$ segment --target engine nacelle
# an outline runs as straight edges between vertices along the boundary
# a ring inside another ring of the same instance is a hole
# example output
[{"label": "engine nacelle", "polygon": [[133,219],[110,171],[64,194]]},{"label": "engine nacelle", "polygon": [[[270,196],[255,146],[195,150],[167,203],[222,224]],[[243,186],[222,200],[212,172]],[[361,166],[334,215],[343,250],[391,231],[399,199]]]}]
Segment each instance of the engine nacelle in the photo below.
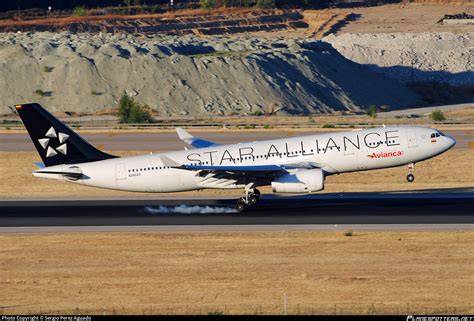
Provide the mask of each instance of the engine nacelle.
[{"label": "engine nacelle", "polygon": [[309,193],[321,190],[324,188],[324,175],[322,169],[313,169],[309,170],[300,170],[293,173],[286,174],[281,176],[276,179],[271,183],[273,192],[280,193]]}]

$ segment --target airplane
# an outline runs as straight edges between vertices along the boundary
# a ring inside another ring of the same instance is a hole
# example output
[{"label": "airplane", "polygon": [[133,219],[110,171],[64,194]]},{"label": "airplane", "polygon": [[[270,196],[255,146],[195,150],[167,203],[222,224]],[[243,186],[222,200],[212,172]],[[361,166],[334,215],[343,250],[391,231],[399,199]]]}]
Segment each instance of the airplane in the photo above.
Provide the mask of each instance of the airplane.
[{"label": "airplane", "polygon": [[414,182],[414,164],[444,153],[455,145],[455,139],[435,129],[409,126],[392,126],[337,132],[225,145],[194,137],[182,128],[176,128],[178,137],[190,147],[183,150],[137,156],[119,157],[98,150],[37,103],[15,106],[43,162],[37,164],[40,168],[32,173],[36,177],[60,180],[100,188],[139,192],[175,192],[206,189],[244,189],[244,196],[239,199],[235,207],[239,211],[256,204],[261,196],[258,187],[271,185],[274,193],[311,193],[323,190],[325,177],[330,175],[408,165],[407,182]]}]

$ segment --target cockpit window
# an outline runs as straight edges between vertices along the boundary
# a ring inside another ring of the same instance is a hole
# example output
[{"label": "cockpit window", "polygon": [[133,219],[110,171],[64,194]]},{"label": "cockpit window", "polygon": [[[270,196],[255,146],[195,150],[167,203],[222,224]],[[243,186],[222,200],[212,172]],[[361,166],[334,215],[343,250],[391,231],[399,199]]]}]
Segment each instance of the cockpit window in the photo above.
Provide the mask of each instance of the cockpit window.
[{"label": "cockpit window", "polygon": [[446,136],[444,134],[440,132],[435,132],[437,133],[432,133],[430,137],[433,138],[442,136]]}]

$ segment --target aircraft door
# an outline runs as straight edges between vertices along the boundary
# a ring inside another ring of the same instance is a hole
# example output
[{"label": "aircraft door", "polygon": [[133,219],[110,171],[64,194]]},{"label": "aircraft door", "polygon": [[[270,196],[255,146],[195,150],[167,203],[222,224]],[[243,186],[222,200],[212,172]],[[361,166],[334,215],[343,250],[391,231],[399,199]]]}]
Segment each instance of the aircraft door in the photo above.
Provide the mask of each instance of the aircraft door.
[{"label": "aircraft door", "polygon": [[411,148],[419,147],[418,146],[417,141],[416,132],[412,131],[408,131],[407,134],[408,147]]},{"label": "aircraft door", "polygon": [[349,143],[344,146],[344,155],[354,155],[354,146],[350,143]]},{"label": "aircraft door", "polygon": [[341,171],[345,170],[350,171],[356,170],[360,168],[359,161],[358,157],[359,159],[358,153],[355,152],[359,150],[350,142],[352,141],[356,143],[358,146],[357,139],[351,137],[351,141],[345,139],[343,144],[341,148],[344,152],[344,157],[340,159],[343,163],[337,165],[339,170]]},{"label": "aircraft door", "polygon": [[118,180],[122,180],[127,178],[126,173],[125,164],[120,164],[116,165],[116,179]]}]

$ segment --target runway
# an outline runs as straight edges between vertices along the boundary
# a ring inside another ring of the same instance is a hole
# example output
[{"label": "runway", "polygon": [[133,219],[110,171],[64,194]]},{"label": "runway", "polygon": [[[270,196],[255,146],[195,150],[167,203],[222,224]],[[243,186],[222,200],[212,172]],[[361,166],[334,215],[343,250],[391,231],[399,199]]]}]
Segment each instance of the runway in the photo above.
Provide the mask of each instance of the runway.
[{"label": "runway", "polygon": [[0,201],[0,232],[71,231],[91,231],[184,230],[274,230],[297,229],[317,230],[346,229],[350,228],[359,229],[474,229],[474,193],[470,190],[404,193],[341,193],[286,197],[263,197],[257,205],[237,214],[233,209],[234,200],[227,199],[147,200],[125,200],[121,199],[101,200],[63,200]]}]

